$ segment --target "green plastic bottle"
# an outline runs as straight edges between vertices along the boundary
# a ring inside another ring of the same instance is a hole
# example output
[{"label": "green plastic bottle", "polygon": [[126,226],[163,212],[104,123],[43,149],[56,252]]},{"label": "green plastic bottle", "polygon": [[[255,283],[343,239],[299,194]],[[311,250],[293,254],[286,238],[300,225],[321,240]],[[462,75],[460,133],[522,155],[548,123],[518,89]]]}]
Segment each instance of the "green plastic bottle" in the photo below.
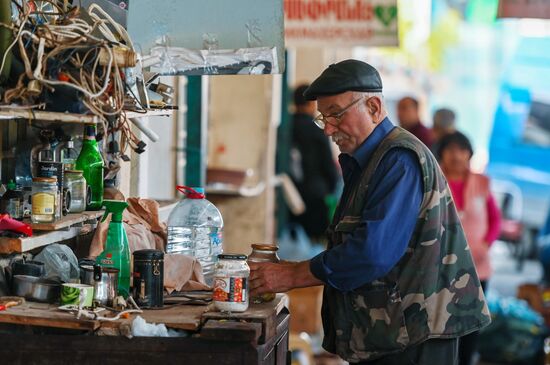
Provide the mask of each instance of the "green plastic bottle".
[{"label": "green plastic bottle", "polygon": [[114,200],[104,200],[103,205],[106,209],[102,221],[104,221],[110,213],[112,214],[109,226],[104,250],[96,259],[97,264],[103,267],[119,269],[118,284],[118,294],[127,298],[129,294],[130,284],[130,253],[127,235],[122,220],[123,211],[129,206],[126,202]]},{"label": "green plastic bottle", "polygon": [[90,196],[87,199],[86,210],[98,210],[102,207],[104,186],[103,171],[103,159],[98,146],[97,142],[95,138],[96,132],[94,125],[85,125],[84,137],[81,150],[76,161],[76,170],[83,170],[83,175],[89,188],[88,192]]}]

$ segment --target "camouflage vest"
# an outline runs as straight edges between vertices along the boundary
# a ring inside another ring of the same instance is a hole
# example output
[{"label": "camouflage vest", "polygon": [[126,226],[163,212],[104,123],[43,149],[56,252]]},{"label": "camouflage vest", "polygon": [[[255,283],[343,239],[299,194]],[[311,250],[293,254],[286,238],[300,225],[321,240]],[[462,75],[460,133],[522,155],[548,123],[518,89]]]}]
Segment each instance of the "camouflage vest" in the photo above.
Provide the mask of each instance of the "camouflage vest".
[{"label": "camouflage vest", "polygon": [[343,292],[325,285],[322,313],[325,335],[322,347],[352,363],[374,359],[397,352],[430,338],[455,338],[477,330],[490,323],[490,316],[464,233],[447,183],[435,159],[426,146],[403,129],[397,127],[392,130],[375,150],[359,182],[352,187],[350,198],[345,202],[340,202],[333,223],[328,230],[329,248],[341,243],[360,223],[369,183],[373,174],[386,152],[393,148],[406,148],[415,152],[420,163],[424,184],[424,194],[416,225],[405,254],[398,263],[386,276],[350,292]]}]

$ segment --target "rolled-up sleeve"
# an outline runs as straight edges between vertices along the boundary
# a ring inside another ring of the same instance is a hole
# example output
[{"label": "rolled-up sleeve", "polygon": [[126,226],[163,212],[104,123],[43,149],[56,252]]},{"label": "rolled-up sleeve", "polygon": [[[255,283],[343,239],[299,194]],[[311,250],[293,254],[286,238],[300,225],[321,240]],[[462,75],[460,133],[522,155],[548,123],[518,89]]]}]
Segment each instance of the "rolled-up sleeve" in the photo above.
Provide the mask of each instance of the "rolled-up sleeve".
[{"label": "rolled-up sleeve", "polygon": [[392,149],[384,156],[371,181],[372,190],[367,191],[367,200],[362,215],[362,223],[347,238],[343,243],[323,252],[311,259],[310,270],[314,276],[329,285],[341,291],[349,291],[382,277],[394,267],[405,252],[415,227],[423,195],[422,176],[418,160],[414,152],[402,149]]}]

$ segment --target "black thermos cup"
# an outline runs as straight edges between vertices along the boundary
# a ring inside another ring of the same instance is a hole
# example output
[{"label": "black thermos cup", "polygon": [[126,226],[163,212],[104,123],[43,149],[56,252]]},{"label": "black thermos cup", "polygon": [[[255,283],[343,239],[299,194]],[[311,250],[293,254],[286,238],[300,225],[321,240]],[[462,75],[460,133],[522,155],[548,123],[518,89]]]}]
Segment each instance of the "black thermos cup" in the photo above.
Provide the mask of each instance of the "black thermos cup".
[{"label": "black thermos cup", "polygon": [[148,249],[135,251],[133,255],[134,264],[133,269],[133,297],[139,306],[145,308],[157,308],[163,306],[163,288],[164,254],[161,250]]}]

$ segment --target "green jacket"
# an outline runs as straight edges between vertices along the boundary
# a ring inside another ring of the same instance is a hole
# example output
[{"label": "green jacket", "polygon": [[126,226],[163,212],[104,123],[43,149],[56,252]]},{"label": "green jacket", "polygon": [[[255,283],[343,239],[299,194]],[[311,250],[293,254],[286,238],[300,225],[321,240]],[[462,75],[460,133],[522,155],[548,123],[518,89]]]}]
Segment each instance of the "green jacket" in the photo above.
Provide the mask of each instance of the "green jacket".
[{"label": "green jacket", "polygon": [[325,335],[322,347],[351,363],[374,359],[397,352],[431,338],[456,338],[480,329],[490,323],[490,316],[464,233],[448,185],[434,157],[425,145],[402,128],[394,128],[377,147],[358,183],[353,186],[349,201],[339,203],[338,212],[328,230],[329,248],[344,242],[346,238],[360,223],[369,183],[373,174],[386,152],[393,148],[405,148],[415,152],[421,167],[424,184],[424,194],[416,225],[405,254],[398,263],[386,276],[350,292],[343,292],[325,285],[322,313]]}]

